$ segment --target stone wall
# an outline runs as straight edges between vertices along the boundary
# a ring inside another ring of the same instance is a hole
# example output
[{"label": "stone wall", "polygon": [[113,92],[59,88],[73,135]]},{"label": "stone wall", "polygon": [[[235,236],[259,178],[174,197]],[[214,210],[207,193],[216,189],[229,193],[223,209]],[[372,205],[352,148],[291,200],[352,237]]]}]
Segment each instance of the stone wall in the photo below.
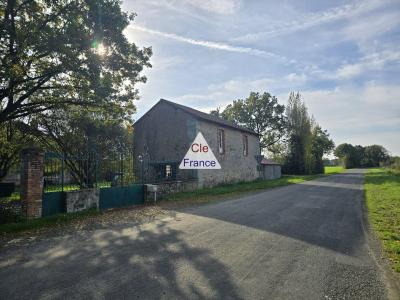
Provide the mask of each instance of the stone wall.
[{"label": "stone wall", "polygon": [[[261,174],[257,169],[258,164],[255,158],[255,156],[260,154],[260,146],[258,136],[227,127],[223,127],[213,123],[202,121],[198,121],[197,130],[201,132],[205,138],[211,149],[221,166],[221,170],[198,170],[199,187],[208,187],[226,183],[248,181],[252,181],[259,178]],[[225,138],[225,153],[219,155],[218,146],[218,129],[224,130]],[[243,155],[243,135],[248,136],[248,155]]]},{"label": "stone wall", "polygon": [[184,192],[193,191],[197,189],[198,188],[198,184],[197,180],[192,180],[188,181],[170,181],[156,184],[158,188],[157,189],[157,199],[161,199],[167,195],[172,194],[179,192]]},{"label": "stone wall", "polygon": [[66,207],[67,213],[80,211],[92,208],[99,209],[99,189],[84,189],[80,190],[66,192]]}]

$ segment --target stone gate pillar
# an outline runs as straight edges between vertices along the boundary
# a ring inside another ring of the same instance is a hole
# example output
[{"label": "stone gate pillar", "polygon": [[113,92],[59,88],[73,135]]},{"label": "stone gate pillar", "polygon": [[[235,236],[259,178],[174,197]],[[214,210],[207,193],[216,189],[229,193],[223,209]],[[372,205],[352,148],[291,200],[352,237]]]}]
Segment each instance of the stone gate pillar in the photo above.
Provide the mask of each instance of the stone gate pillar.
[{"label": "stone gate pillar", "polygon": [[42,216],[42,201],[43,181],[44,159],[44,152],[37,148],[28,148],[21,151],[21,180],[20,189],[22,212],[23,216],[29,219],[38,218]]}]

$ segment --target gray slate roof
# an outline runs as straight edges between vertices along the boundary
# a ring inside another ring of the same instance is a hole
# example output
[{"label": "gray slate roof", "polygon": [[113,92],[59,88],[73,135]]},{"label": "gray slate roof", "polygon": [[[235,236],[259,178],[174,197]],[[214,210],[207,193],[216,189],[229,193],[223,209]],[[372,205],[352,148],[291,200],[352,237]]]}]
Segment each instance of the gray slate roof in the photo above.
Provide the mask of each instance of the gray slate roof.
[{"label": "gray slate roof", "polygon": [[281,165],[281,164],[270,159],[264,158],[263,159],[261,162],[262,165]]},{"label": "gray slate roof", "polygon": [[[182,110],[190,114],[196,118],[199,119],[218,124],[222,126],[223,126],[235,129],[240,131],[250,133],[248,134],[258,135],[257,133],[249,129],[245,128],[223,119],[203,112],[194,109],[168,100],[162,99],[160,99],[160,101],[156,103],[153,107],[154,107],[160,103],[165,103]],[[141,118],[137,121],[138,122]]]}]

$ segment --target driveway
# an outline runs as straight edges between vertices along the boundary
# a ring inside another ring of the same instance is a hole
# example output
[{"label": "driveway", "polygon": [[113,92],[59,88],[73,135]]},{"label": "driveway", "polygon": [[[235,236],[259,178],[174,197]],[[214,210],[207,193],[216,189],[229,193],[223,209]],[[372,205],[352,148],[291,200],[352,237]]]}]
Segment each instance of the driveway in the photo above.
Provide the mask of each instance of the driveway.
[{"label": "driveway", "polygon": [[386,299],[386,294],[379,270],[369,248],[363,225],[362,200],[363,170],[353,170],[349,172],[246,196],[237,199],[183,209],[156,221],[140,225],[126,224],[39,240],[23,246],[11,246],[0,249],[0,299],[96,298],[101,299],[189,299],[203,298],[224,299]]}]

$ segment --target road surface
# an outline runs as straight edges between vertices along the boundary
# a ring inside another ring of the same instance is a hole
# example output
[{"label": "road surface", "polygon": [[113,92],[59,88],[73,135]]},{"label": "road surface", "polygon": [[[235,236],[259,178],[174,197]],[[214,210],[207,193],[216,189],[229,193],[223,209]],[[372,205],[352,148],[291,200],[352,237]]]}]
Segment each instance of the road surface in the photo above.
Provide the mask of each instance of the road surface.
[{"label": "road surface", "polygon": [[56,298],[81,299],[86,298],[109,299],[199,299],[383,299],[387,297],[379,270],[369,248],[363,226],[362,199],[363,170],[353,171],[285,187],[278,188],[228,201],[182,209],[171,216],[147,224],[117,226],[40,240],[23,246],[7,247],[0,250],[0,299],[51,299]]}]

